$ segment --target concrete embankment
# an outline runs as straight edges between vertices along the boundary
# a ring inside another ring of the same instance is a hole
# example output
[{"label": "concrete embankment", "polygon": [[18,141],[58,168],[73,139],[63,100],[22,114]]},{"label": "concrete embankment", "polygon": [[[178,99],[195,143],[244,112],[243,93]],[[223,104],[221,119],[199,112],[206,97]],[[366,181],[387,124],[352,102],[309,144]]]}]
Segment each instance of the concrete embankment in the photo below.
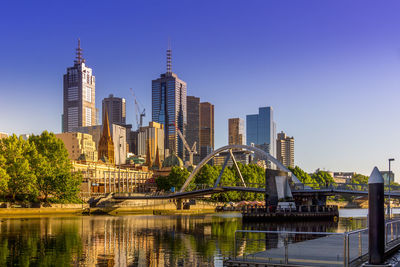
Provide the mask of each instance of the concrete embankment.
[{"label": "concrete embankment", "polygon": [[219,203],[214,203],[202,201],[197,201],[191,204],[187,204],[186,208],[178,210],[177,208],[177,204],[174,200],[170,199],[138,199],[130,200],[118,201],[111,199],[106,200],[108,201],[100,202],[96,208],[90,210],[95,213],[100,212],[111,214],[158,214],[156,215],[165,214],[188,213],[207,213],[214,212],[216,207]]},{"label": "concrete embankment", "polygon": [[17,207],[10,205],[10,207],[0,208],[0,216],[9,216],[32,215],[40,215],[63,214],[81,214],[89,210],[89,204],[52,204],[48,207],[38,206],[40,207]]},{"label": "concrete embankment", "polygon": [[217,205],[217,203],[212,203],[201,201],[188,205],[188,209],[177,210],[176,203],[172,200],[126,200],[121,202],[108,199],[107,201],[99,203],[100,205],[91,208],[88,204],[49,204],[45,206],[40,205],[37,207],[22,207],[15,205],[6,205],[7,207],[0,208],[0,217],[11,216],[25,216],[48,215],[77,214],[75,215],[84,214],[108,214],[112,215],[143,214],[155,214],[159,215],[168,214],[185,214],[208,213],[214,212]]}]

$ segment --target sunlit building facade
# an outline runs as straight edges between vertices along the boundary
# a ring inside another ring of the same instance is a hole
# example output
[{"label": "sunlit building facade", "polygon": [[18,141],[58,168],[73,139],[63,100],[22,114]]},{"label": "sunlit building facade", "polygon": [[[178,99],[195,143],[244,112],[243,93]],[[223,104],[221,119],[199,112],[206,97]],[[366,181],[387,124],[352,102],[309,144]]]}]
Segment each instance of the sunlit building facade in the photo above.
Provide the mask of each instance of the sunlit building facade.
[{"label": "sunlit building facade", "polygon": [[244,123],[244,120],[240,118],[230,118],[228,122],[229,133],[228,142],[229,145],[244,145],[245,143]]},{"label": "sunlit building facade", "polygon": [[85,65],[85,61],[82,56],[82,50],[80,47],[80,41],[78,41],[77,55],[73,67],[67,68],[67,72],[64,76],[63,83],[63,104],[62,127],[62,132],[71,132],[73,128],[77,127],[97,125],[97,111],[95,107],[95,77],[91,71],[93,70]]},{"label": "sunlit building facade", "polygon": [[87,161],[94,162],[98,160],[98,155],[96,145],[92,138],[90,134],[75,132],[70,132],[64,133],[54,135],[58,138],[62,140],[68,152],[70,160],[77,160],[83,157]]},{"label": "sunlit building facade", "polygon": [[287,136],[283,131],[280,133],[278,133],[277,138],[277,158],[284,166],[289,167],[294,167],[294,139],[295,138]]}]

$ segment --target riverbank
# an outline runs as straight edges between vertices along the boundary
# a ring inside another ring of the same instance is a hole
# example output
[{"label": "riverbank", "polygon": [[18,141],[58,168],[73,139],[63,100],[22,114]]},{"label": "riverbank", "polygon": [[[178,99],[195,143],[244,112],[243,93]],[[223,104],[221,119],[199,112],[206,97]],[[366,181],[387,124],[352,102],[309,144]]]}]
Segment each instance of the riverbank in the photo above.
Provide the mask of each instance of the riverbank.
[{"label": "riverbank", "polygon": [[140,206],[136,205],[128,206],[130,205],[120,205],[90,208],[89,204],[48,204],[45,206],[39,205],[39,207],[23,207],[16,205],[6,205],[7,207],[0,208],[0,217],[26,216],[43,215],[61,215],[65,214],[78,215],[131,215],[142,215],[147,214],[162,215],[185,214],[195,214],[214,213],[217,203],[198,202],[194,205],[190,205],[189,209],[184,209],[178,210],[176,206],[173,202],[160,204],[158,203],[148,203]]}]

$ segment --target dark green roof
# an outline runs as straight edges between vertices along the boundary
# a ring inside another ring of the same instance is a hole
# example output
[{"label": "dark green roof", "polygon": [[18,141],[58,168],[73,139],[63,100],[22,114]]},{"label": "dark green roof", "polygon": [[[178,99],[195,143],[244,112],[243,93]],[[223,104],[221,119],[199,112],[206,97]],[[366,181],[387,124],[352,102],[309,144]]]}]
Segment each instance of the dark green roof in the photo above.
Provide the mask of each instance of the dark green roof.
[{"label": "dark green roof", "polygon": [[177,156],[174,154],[172,155],[171,155],[166,158],[165,159],[162,165],[164,166],[162,167],[171,167],[176,166],[183,167],[184,165],[182,159],[181,159]]}]

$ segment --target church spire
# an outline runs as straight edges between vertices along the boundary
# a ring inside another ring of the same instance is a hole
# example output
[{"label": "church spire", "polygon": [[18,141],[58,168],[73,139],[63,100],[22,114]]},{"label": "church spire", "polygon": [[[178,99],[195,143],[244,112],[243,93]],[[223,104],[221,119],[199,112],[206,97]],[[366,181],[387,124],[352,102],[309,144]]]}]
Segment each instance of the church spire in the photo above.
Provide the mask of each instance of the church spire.
[{"label": "church spire", "polygon": [[151,141],[152,140],[148,139],[146,141],[147,148],[145,149],[147,150],[146,153],[146,160],[145,164],[147,165],[149,169],[153,166],[152,156],[152,152],[151,149],[152,145],[151,144],[150,145]]},{"label": "church spire", "polygon": [[157,145],[156,151],[155,162],[155,166],[159,169],[161,169],[161,162],[159,153],[159,149]]},{"label": "church spire", "polygon": [[108,137],[106,138],[110,137],[111,138],[109,123],[108,113],[107,111],[106,104],[104,107],[105,117],[103,128],[103,136]]},{"label": "church spire", "polygon": [[113,141],[111,137],[109,123],[108,115],[106,107],[106,105],[104,109],[105,117],[103,121],[103,130],[102,135],[99,142],[98,149],[98,158],[106,162],[114,163],[114,146]]},{"label": "church spire", "polygon": [[76,49],[76,57],[75,64],[81,64],[81,63],[86,61],[84,60],[82,51],[83,51],[80,46],[80,40],[78,37],[78,47]]}]

